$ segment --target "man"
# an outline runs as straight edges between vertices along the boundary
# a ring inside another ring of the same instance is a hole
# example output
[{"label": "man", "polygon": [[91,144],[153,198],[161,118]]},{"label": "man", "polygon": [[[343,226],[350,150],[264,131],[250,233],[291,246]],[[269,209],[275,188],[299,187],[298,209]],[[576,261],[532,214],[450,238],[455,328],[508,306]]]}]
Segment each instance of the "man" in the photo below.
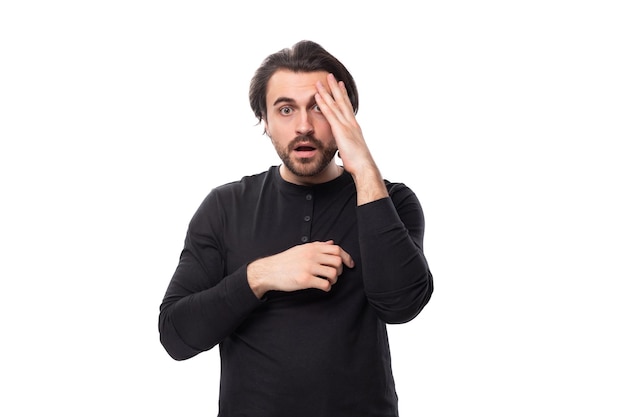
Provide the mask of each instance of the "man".
[{"label": "man", "polygon": [[[390,417],[399,415],[385,323],[402,323],[413,319],[429,301],[433,288],[432,277],[422,250],[424,223],[420,202],[406,185],[384,181],[366,144],[357,120],[358,96],[354,80],[343,64],[314,42],[304,41],[267,57],[250,82],[250,104],[282,160],[282,165],[213,189],[192,218],[179,263],[161,305],[159,324],[162,345],[173,358],[182,361],[219,344],[222,370],[218,416],[285,417],[325,416],[330,417]],[[334,159],[338,151],[341,165]]]}]

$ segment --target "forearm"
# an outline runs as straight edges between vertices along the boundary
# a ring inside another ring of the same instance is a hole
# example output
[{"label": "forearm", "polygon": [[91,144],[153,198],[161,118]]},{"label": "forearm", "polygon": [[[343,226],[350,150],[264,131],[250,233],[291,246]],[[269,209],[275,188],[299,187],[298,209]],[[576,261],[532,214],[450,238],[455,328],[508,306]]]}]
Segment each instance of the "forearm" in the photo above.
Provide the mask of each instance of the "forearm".
[{"label": "forearm", "polygon": [[[433,290],[432,276],[421,246],[421,236],[417,230],[407,228],[400,218],[393,205],[391,199],[383,199],[361,207],[358,212],[359,222],[360,245],[362,261],[364,286],[370,303],[384,321],[392,323],[406,322],[415,317],[428,302]],[[421,215],[421,211],[417,210],[415,216]]]},{"label": "forearm", "polygon": [[[187,359],[203,351],[209,350],[231,334],[260,303],[248,285],[244,266],[233,274],[224,278],[216,286],[197,292],[192,292],[177,283],[182,281],[181,277],[175,276],[164,298],[161,308],[159,319],[159,329],[161,337],[161,342],[168,353],[175,359],[180,360]],[[177,269],[177,274],[183,273]]]}]

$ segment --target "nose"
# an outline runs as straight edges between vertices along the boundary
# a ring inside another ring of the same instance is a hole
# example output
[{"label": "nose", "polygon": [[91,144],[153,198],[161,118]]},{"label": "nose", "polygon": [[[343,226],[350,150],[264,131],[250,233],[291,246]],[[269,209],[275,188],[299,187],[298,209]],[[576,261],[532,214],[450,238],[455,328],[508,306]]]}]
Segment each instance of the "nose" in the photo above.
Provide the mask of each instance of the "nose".
[{"label": "nose", "polygon": [[308,112],[302,112],[297,122],[296,131],[298,135],[311,135],[313,132],[313,126],[310,120]]}]

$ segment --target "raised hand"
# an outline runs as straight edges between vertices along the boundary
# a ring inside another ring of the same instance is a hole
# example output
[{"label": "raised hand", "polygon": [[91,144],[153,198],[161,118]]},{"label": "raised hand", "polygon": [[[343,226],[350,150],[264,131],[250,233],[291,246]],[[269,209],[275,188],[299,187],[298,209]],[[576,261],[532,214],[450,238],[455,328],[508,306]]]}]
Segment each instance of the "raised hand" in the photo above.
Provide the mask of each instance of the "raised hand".
[{"label": "raised hand", "polygon": [[344,167],[354,178],[357,189],[357,204],[363,204],[388,196],[382,177],[365,141],[360,125],[357,121],[344,83],[336,80],[331,73],[327,77],[329,92],[320,81],[316,83],[317,93],[315,97],[316,102],[331,127]]}]

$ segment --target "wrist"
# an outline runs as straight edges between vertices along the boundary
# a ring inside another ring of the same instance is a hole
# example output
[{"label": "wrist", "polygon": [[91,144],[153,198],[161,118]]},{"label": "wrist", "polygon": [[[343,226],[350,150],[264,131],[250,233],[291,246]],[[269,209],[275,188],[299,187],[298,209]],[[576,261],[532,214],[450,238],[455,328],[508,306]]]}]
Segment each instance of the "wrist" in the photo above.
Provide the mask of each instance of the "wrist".
[{"label": "wrist", "polygon": [[362,205],[379,199],[388,197],[388,191],[385,183],[379,170],[374,166],[352,175],[355,183],[357,194],[357,205]]},{"label": "wrist", "polygon": [[267,291],[263,282],[262,276],[259,272],[258,267],[258,261],[255,261],[247,265],[247,278],[248,284],[250,288],[257,298],[261,299]]}]

